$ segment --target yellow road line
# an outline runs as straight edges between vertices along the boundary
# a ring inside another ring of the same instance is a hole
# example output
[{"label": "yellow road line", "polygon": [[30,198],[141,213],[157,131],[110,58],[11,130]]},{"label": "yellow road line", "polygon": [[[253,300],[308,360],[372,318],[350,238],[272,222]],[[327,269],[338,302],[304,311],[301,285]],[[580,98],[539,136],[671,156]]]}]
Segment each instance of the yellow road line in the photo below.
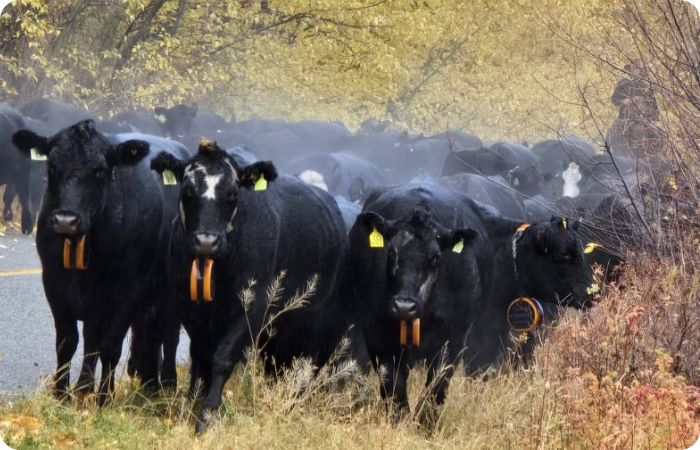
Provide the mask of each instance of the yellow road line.
[{"label": "yellow road line", "polygon": [[14,271],[0,272],[0,277],[18,276],[25,275],[32,275],[41,274],[43,270],[39,269],[30,269],[28,270],[22,270]]}]

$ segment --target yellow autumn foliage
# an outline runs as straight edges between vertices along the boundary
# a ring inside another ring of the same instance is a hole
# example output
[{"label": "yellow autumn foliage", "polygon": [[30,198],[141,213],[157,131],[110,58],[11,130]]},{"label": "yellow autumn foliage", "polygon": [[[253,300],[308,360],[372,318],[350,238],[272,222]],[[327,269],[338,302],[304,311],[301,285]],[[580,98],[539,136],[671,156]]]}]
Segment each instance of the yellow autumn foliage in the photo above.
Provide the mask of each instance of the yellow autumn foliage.
[{"label": "yellow autumn foliage", "polygon": [[[591,132],[579,100],[579,89],[595,89],[608,100],[619,74],[603,71],[591,61],[579,58],[562,31],[587,40],[603,54],[609,33],[620,43],[626,31],[615,26],[610,15],[623,6],[621,0],[568,1],[482,0],[271,0],[265,1],[109,0],[98,6],[83,0],[21,0],[6,8],[0,20],[2,101],[18,105],[43,95],[87,108],[104,117],[127,108],[143,108],[195,101],[228,117],[340,120],[353,127],[369,117],[392,120],[399,128],[428,133],[458,127],[488,139],[532,140],[554,135],[558,131]],[[620,57],[611,48],[608,57]],[[603,102],[595,108],[611,108]]]}]

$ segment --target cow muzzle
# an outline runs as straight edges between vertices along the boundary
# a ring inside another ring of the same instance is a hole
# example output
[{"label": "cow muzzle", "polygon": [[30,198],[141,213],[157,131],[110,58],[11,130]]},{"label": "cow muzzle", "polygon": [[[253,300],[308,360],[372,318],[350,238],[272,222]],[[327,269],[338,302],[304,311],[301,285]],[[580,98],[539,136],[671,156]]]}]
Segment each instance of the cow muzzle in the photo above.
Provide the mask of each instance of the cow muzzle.
[{"label": "cow muzzle", "polygon": [[395,295],[392,300],[391,310],[394,316],[400,320],[411,321],[419,317],[419,301],[415,298],[411,296],[401,295]]},{"label": "cow muzzle", "polygon": [[202,256],[211,256],[215,254],[220,248],[220,239],[218,235],[207,233],[201,233],[195,235],[194,240],[194,247],[197,255]]},{"label": "cow muzzle", "polygon": [[78,228],[81,222],[80,217],[75,214],[66,212],[56,212],[51,217],[51,224],[55,233],[59,234],[74,235],[78,234]]}]

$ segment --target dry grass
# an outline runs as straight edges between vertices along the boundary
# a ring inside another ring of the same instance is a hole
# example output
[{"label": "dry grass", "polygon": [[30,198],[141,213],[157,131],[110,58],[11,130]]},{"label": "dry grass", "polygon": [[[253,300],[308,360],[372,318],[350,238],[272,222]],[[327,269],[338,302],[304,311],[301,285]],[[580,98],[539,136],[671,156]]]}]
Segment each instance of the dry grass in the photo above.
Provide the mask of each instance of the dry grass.
[{"label": "dry grass", "polygon": [[[19,449],[49,448],[100,449],[254,449],[277,448],[314,449],[423,449],[427,448],[488,449],[686,449],[700,436],[700,391],[690,383],[697,383],[700,304],[697,300],[697,277],[670,263],[649,261],[628,269],[618,285],[608,286],[597,309],[585,315],[570,311],[537,352],[529,370],[502,369],[496,379],[486,382],[456,374],[435,429],[427,431],[410,419],[394,427],[379,396],[377,375],[359,376],[352,364],[323,368],[316,378],[308,361],[301,360],[276,383],[263,377],[260,363],[238,367],[225,389],[223,406],[209,433],[200,439],[194,436],[194,412],[183,391],[145,399],[129,379],[119,383],[113,405],[99,410],[91,399],[61,405],[44,391],[0,405],[0,434],[11,447]],[[425,369],[414,371],[409,381],[412,407],[424,396]],[[186,380],[186,369],[181,367],[180,379]]]}]

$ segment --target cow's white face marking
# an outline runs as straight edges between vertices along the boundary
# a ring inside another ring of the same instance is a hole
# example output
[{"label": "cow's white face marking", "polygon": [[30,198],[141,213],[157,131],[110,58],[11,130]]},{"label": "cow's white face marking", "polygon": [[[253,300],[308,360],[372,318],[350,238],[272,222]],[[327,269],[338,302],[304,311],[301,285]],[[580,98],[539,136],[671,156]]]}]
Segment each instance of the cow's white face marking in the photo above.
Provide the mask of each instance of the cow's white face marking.
[{"label": "cow's white face marking", "polygon": [[207,173],[205,168],[197,163],[192,163],[194,164],[191,164],[187,167],[186,168],[184,172],[184,178],[189,178],[193,177],[196,172],[200,172],[204,174],[206,174]]},{"label": "cow's white face marking", "polygon": [[[197,163],[194,163],[185,168],[184,178],[194,179],[195,174],[198,172],[204,175],[201,188],[203,191],[201,194],[202,197],[209,200],[216,200],[216,188],[224,178],[224,174],[220,173],[216,174],[210,174],[205,167]],[[237,173],[232,164],[228,160],[224,160],[229,170],[234,181],[238,180]]]},{"label": "cow's white face marking", "polygon": [[300,179],[304,182],[311,185],[318,187],[328,192],[328,188],[322,175],[316,171],[310,170],[306,170],[299,175]]},{"label": "cow's white face marking", "polygon": [[223,175],[205,175],[204,182],[205,190],[201,197],[211,200],[216,200],[216,188],[219,183],[223,177]]},{"label": "cow's white face marking", "polygon": [[563,195],[565,197],[569,197],[573,198],[578,197],[580,193],[580,189],[577,185],[582,178],[582,174],[580,172],[579,167],[575,162],[571,162],[566,170],[562,174],[562,179],[564,180]]}]

